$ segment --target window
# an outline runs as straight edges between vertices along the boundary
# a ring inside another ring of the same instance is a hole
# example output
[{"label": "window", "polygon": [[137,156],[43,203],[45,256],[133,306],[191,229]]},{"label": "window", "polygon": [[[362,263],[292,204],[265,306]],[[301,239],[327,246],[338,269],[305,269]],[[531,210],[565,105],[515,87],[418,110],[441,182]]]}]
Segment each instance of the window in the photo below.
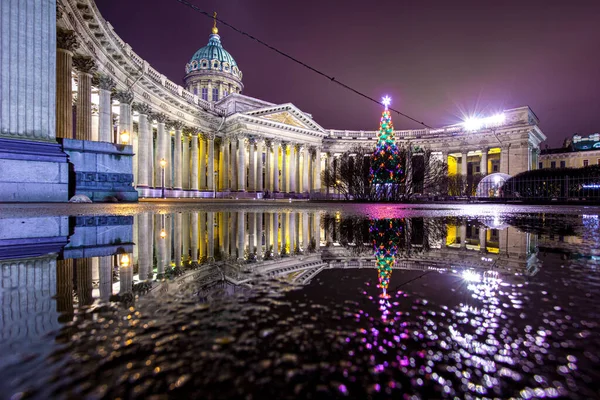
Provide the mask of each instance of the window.
[{"label": "window", "polygon": [[566,163],[563,159],[563,161],[560,161],[560,168],[566,168]]},{"label": "window", "polygon": [[538,169],[543,169],[543,162],[539,162],[538,165]]},{"label": "window", "polygon": [[196,87],[194,87],[193,92],[194,95],[198,95],[198,88]]},{"label": "window", "polygon": [[499,166],[498,164],[494,164],[493,167],[493,172],[499,172]]},{"label": "window", "polygon": [[201,96],[203,100],[208,101],[208,88],[205,87],[201,89]]},{"label": "window", "polygon": [[589,165],[589,160],[583,160],[583,166],[586,167]]},{"label": "window", "polygon": [[228,95],[228,91],[226,90],[224,90],[223,93],[223,97],[226,97]]},{"label": "window", "polygon": [[219,93],[218,88],[213,88],[212,93],[212,101],[218,101],[219,99]]},{"label": "window", "polygon": [[556,161],[551,161],[551,168],[554,169],[556,168]]}]

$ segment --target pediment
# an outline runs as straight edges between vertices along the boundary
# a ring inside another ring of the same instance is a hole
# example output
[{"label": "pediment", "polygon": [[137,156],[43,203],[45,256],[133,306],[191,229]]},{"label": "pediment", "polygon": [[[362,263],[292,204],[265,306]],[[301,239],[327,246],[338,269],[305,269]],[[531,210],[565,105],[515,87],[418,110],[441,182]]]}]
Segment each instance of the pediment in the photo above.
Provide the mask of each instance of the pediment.
[{"label": "pediment", "polygon": [[303,129],[314,130],[321,132],[326,132],[323,128],[313,120],[311,115],[303,112],[290,103],[281,105],[273,107],[266,107],[261,109],[245,112],[245,114],[251,116]]},{"label": "pediment", "polygon": [[289,112],[285,111],[266,115],[259,116],[262,118],[270,120],[288,125],[299,127],[305,129],[313,129],[311,127],[301,121]]}]

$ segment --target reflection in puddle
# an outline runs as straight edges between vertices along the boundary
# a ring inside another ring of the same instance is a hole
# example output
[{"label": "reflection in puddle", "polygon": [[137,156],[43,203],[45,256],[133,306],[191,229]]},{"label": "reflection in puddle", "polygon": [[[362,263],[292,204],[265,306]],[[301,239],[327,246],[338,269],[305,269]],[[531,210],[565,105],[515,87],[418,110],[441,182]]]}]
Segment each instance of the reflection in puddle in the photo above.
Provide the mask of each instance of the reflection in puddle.
[{"label": "reflection in puddle", "polygon": [[[202,393],[205,399],[269,393],[277,397],[305,397],[315,394],[364,396],[409,393],[425,397],[555,397],[577,394],[585,398],[597,395],[590,383],[597,376],[599,340],[593,332],[599,321],[590,300],[598,289],[596,244],[598,216],[571,217],[512,215],[485,218],[427,217],[376,219],[358,215],[327,214],[312,210],[262,212],[230,210],[100,217],[54,217],[2,220],[7,229],[0,231],[0,293],[2,297],[0,329],[1,370],[9,377],[0,387],[13,393],[28,389],[40,399],[56,393],[140,397],[154,393]],[[78,359],[60,374],[64,361]],[[201,380],[189,376],[204,370]],[[161,376],[161,368],[171,372]]]}]

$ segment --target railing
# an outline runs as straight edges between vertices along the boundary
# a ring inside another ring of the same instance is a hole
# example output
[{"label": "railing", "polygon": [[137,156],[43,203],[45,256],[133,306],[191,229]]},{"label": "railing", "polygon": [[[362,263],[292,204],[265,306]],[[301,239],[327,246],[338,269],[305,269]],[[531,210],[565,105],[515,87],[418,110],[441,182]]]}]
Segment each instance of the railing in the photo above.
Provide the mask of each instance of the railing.
[{"label": "railing", "polygon": [[499,196],[504,199],[523,200],[558,201],[579,201],[596,203],[600,202],[600,177],[596,176],[581,176],[577,177],[567,176],[561,177],[548,177],[514,178],[508,181],[494,194]]}]

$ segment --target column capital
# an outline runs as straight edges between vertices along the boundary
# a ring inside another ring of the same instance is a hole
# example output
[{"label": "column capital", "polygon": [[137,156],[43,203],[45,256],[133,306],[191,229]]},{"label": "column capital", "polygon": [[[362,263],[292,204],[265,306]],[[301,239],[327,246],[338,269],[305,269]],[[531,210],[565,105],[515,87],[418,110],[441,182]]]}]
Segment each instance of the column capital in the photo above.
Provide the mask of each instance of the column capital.
[{"label": "column capital", "polygon": [[199,131],[200,130],[196,127],[184,126],[183,129],[183,133],[186,135],[197,135]]},{"label": "column capital", "polygon": [[142,115],[147,115],[147,116],[151,114],[151,107],[149,104],[145,103],[141,103],[135,102],[137,103],[133,103],[132,107],[134,111],[135,111]]},{"label": "column capital", "polygon": [[58,27],[56,37],[56,44],[58,49],[66,50],[70,52],[74,52],[79,46],[79,44],[76,38],[75,31],[63,29]]},{"label": "column capital", "polygon": [[73,64],[78,71],[82,73],[92,74],[96,68],[96,64],[92,57],[79,55],[73,55]]},{"label": "column capital", "polygon": [[133,92],[129,91],[127,91],[117,90],[114,95],[114,98],[120,102],[121,103],[130,104],[133,102],[134,96]]},{"label": "column capital", "polygon": [[179,131],[183,129],[184,127],[184,123],[180,121],[170,121],[168,124],[169,128],[172,129]]},{"label": "column capital", "polygon": [[153,120],[155,120],[159,123],[166,123],[168,120],[168,118],[166,114],[162,113],[158,112],[160,113],[152,113],[151,115]]},{"label": "column capital", "polygon": [[98,87],[99,87],[99,89],[111,91],[115,88],[116,84],[114,80],[110,76],[98,73],[97,73],[93,76],[92,80],[92,84]]}]

